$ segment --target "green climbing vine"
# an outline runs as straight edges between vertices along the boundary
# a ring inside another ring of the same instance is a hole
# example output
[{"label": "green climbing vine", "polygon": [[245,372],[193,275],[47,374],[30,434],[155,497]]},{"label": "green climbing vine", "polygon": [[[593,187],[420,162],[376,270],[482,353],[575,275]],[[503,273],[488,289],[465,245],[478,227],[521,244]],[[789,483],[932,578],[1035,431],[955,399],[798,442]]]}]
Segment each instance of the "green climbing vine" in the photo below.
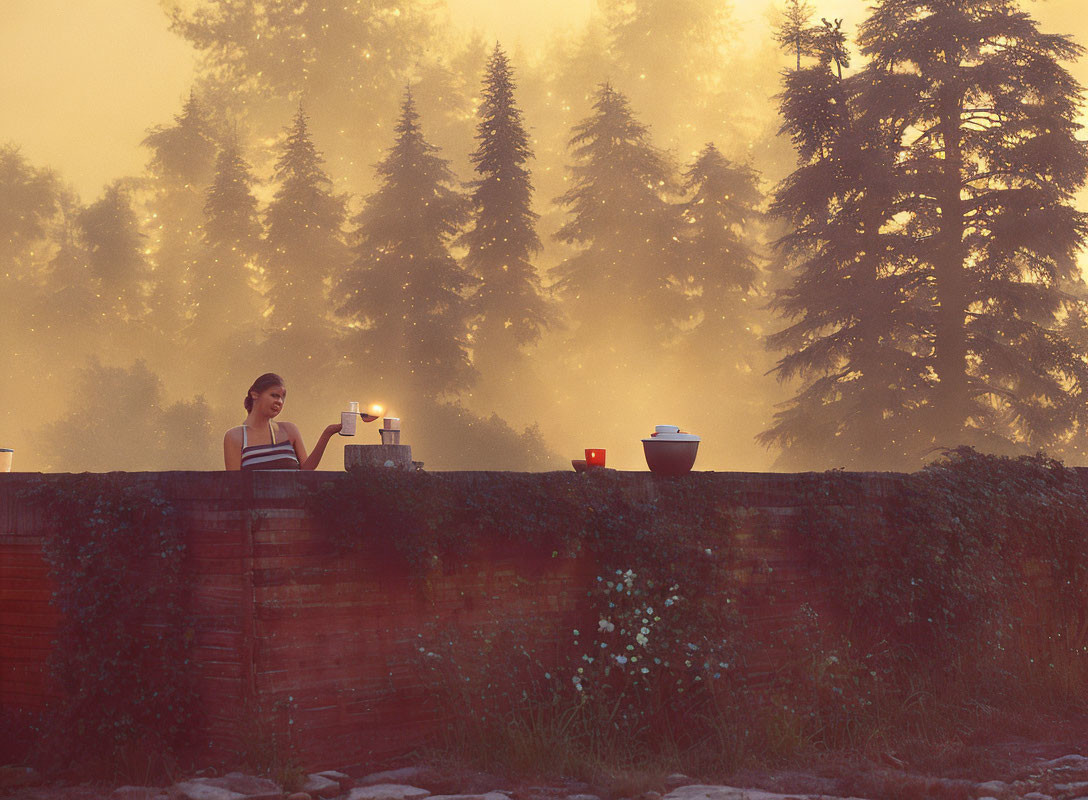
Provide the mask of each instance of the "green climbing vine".
[{"label": "green climbing vine", "polygon": [[189,584],[184,565],[185,549],[177,513],[158,490],[141,485],[119,486],[107,475],[87,474],[46,481],[25,492],[22,498],[50,520],[43,550],[55,587],[53,602],[62,614],[50,666],[60,697],[47,720],[45,737],[61,759],[75,753],[82,759],[98,759],[122,766],[135,747],[149,753],[179,746],[191,728],[196,703],[190,660],[194,629],[184,603]]}]

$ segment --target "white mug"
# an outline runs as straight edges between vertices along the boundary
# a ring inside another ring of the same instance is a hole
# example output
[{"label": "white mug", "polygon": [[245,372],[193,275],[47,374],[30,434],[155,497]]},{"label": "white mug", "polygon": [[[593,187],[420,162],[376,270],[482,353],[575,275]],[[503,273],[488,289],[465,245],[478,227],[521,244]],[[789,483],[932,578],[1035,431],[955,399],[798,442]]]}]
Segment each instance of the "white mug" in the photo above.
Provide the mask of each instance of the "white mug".
[{"label": "white mug", "polygon": [[358,412],[349,411],[341,413],[342,427],[339,433],[343,436],[354,436],[356,432],[356,424],[359,416]]},{"label": "white mug", "polygon": [[0,448],[0,472],[12,472],[13,451],[12,449],[4,448]]}]

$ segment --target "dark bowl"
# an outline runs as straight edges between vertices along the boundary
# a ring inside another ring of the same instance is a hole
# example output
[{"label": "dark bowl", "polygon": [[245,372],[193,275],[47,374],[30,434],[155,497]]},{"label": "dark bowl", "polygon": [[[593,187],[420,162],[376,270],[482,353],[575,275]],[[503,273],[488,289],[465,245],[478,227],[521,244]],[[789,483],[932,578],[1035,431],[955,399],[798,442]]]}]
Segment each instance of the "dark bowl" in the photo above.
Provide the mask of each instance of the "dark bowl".
[{"label": "dark bowl", "polygon": [[669,475],[680,475],[691,471],[696,459],[699,441],[643,441],[643,442],[645,456],[649,469],[656,474]]}]

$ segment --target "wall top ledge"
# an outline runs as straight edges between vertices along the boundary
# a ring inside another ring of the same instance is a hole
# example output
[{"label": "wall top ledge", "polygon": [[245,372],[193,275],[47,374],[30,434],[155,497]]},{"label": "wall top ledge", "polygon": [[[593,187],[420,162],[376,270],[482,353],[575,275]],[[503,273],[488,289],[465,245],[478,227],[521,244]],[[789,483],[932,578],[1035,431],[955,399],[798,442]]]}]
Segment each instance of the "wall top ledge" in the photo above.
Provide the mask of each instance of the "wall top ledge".
[{"label": "wall top ledge", "polygon": [[[620,486],[634,500],[653,500],[665,486],[680,484],[705,494],[708,502],[731,501],[750,506],[781,507],[800,505],[804,494],[829,479],[848,489],[860,499],[875,500],[888,496],[906,477],[905,473],[855,472],[762,473],[750,472],[695,472],[679,477],[661,477],[645,471],[612,471]],[[220,507],[302,507],[308,493],[323,484],[349,481],[350,475],[342,471],[286,472],[163,471],[94,473],[107,476],[118,485],[155,487],[172,501],[184,503],[206,503]],[[540,478],[577,485],[595,477],[570,471],[538,473],[483,471],[450,471],[427,473],[463,492],[471,492],[476,484],[487,482],[491,491],[509,480],[514,500],[526,479]],[[36,485],[63,483],[88,473],[15,473],[0,473],[0,511],[18,504],[20,492]]]}]

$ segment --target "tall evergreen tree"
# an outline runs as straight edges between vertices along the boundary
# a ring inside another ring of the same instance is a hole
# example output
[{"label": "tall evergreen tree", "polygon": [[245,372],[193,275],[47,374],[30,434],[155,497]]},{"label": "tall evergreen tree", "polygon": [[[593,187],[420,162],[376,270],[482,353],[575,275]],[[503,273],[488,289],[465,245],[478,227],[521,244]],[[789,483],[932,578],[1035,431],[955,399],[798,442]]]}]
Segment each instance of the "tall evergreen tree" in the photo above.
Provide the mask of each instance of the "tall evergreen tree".
[{"label": "tall evergreen tree", "polygon": [[517,356],[519,348],[535,343],[554,316],[543,296],[540,279],[531,258],[542,248],[534,227],[538,216],[531,210],[532,184],[526,163],[533,155],[514,93],[515,86],[508,59],[497,43],[487,66],[476,138],[479,145],[471,157],[480,178],[473,182],[474,226],[460,240],[468,249],[464,264],[481,281],[472,306],[477,322],[473,344],[476,364],[509,365]]},{"label": "tall evergreen tree", "polygon": [[597,90],[593,114],[573,129],[570,144],[576,161],[570,168],[573,186],[556,201],[573,214],[555,238],[584,248],[557,267],[558,290],[574,326],[577,352],[609,352],[616,366],[638,359],[637,352],[661,347],[671,335],[673,323],[682,313],[681,295],[670,287],[670,279],[679,266],[678,228],[680,214],[665,200],[665,193],[676,188],[667,158],[651,144],[647,127],[635,118],[624,95],[605,83]]},{"label": "tall evergreen tree", "polygon": [[201,93],[217,108],[245,109],[246,119],[260,140],[274,135],[281,126],[283,104],[303,97],[312,119],[311,128],[337,172],[365,185],[370,159],[358,154],[374,152],[381,144],[386,129],[377,124],[353,125],[345,120],[383,120],[396,112],[400,85],[421,66],[427,65],[442,48],[435,46],[436,27],[427,5],[419,0],[377,0],[325,3],[296,0],[204,0],[181,7],[175,3],[172,29],[188,41],[201,56]]},{"label": "tall evergreen tree", "polygon": [[757,173],[750,167],[731,163],[709,142],[684,174],[683,190],[689,199],[682,204],[682,238],[684,259],[679,281],[687,299],[688,313],[686,323],[694,326],[684,334],[685,343],[721,372],[736,374],[744,370],[759,348],[754,292],[759,274],[754,245],[754,227],[762,200]]},{"label": "tall evergreen tree", "polygon": [[231,136],[218,154],[214,179],[205,194],[202,252],[194,279],[194,336],[214,345],[233,338],[239,328],[253,330],[259,326],[263,302],[256,285],[256,269],[262,232],[256,200],[252,192],[253,179],[236,136]]},{"label": "tall evergreen tree", "polygon": [[801,379],[801,391],[776,414],[775,424],[758,438],[766,444],[783,447],[782,466],[793,469],[832,466],[859,468],[906,468],[918,466],[915,410],[923,400],[926,369],[917,349],[918,323],[910,265],[910,241],[885,230],[899,210],[895,182],[900,171],[896,157],[901,121],[864,114],[860,95],[889,90],[888,79],[877,72],[840,79],[833,59],[814,52],[816,64],[788,73],[782,98],[783,132],[790,134],[798,153],[799,166],[778,188],[771,210],[793,227],[777,244],[792,267],[792,283],[776,293],[772,306],[791,322],[769,338],[770,346],[787,352],[774,369],[781,380]]},{"label": "tall evergreen tree", "polygon": [[1087,231],[1084,215],[1072,209],[1071,196],[1088,174],[1087,148],[1073,137],[1079,88],[1059,62],[1080,52],[1066,37],[1044,35],[1012,2],[881,2],[862,29],[863,52],[871,62],[862,74],[839,81],[834,56],[816,54],[821,64],[788,77],[783,109],[803,164],[780,188],[775,208],[796,226],[782,243],[798,260],[797,279],[775,302],[794,323],[771,339],[788,352],[779,364],[779,376],[806,378],[806,385],[763,436],[803,456],[859,466],[913,467],[932,448],[967,443],[1011,453],[1060,443],[1083,421],[1084,352],[1069,322],[1084,318],[1083,301],[1069,290],[1080,282],[1073,258]]},{"label": "tall evergreen tree", "polygon": [[268,301],[272,308],[271,320],[274,331],[324,330],[327,313],[325,282],[348,264],[350,255],[343,240],[342,228],[346,214],[344,197],[334,193],[332,182],[322,167],[324,160],[314,145],[308,126],[308,117],[300,106],[289,129],[273,176],[279,185],[265,215],[266,231],[264,262],[270,295]]},{"label": "tall evergreen tree", "polygon": [[30,252],[47,237],[49,222],[57,212],[61,191],[56,177],[50,170],[36,168],[28,162],[16,146],[8,144],[0,147],[0,276],[8,277],[25,276],[32,272]]},{"label": "tall evergreen tree", "polygon": [[1033,19],[1012,0],[882,0],[861,29],[860,44],[874,68],[898,76],[899,91],[869,94],[869,114],[905,121],[898,145],[902,148],[910,230],[915,233],[916,285],[931,289],[926,335],[935,385],[929,399],[931,440],[941,446],[964,443],[1032,449],[1059,441],[1085,411],[1085,357],[1061,331],[1061,321],[1083,301],[1065,291],[1080,278],[1074,255],[1084,246],[1088,217],[1074,208],[1073,196],[1088,177],[1088,146],[1075,136],[1083,91],[1062,63],[1084,52],[1069,37],[1042,33]]},{"label": "tall evergreen tree", "polygon": [[732,115],[721,114],[728,97],[736,98],[737,85],[721,79],[723,56],[731,53],[728,43],[732,35],[731,4],[716,0],[602,0],[600,5],[605,15],[610,35],[609,53],[615,63],[610,73],[642,116],[652,122],[656,137],[663,146],[686,153],[712,138],[719,139],[735,124]]},{"label": "tall evergreen tree", "polygon": [[471,310],[463,292],[471,280],[449,252],[449,245],[471,213],[467,198],[459,192],[448,164],[424,138],[410,90],[405,96],[393,146],[376,168],[380,184],[354,222],[358,225],[355,266],[340,285],[345,297],[341,310],[359,331],[366,365],[398,387],[406,387],[423,396],[435,397],[468,387],[473,376],[467,353],[467,325]]},{"label": "tall evergreen tree", "polygon": [[201,239],[203,193],[212,177],[215,158],[214,133],[207,112],[194,93],[191,94],[171,126],[152,128],[142,143],[151,150],[149,170],[153,195],[150,201],[150,241],[154,271],[154,285],[150,299],[152,322],[170,340],[177,336],[193,313],[193,286],[195,264],[198,258]]},{"label": "tall evergreen tree", "polygon": [[144,236],[140,231],[139,222],[132,208],[129,193],[120,180],[109,185],[100,199],[81,212],[79,219],[82,239],[87,250],[89,271],[110,311],[111,321],[127,321],[139,318],[144,314],[150,271],[145,252]]},{"label": "tall evergreen tree", "polygon": [[802,56],[811,55],[815,31],[811,25],[813,12],[810,4],[805,0],[787,0],[783,15],[774,32],[775,40],[786,50],[791,52],[795,55],[796,63],[795,70],[801,70]]}]

